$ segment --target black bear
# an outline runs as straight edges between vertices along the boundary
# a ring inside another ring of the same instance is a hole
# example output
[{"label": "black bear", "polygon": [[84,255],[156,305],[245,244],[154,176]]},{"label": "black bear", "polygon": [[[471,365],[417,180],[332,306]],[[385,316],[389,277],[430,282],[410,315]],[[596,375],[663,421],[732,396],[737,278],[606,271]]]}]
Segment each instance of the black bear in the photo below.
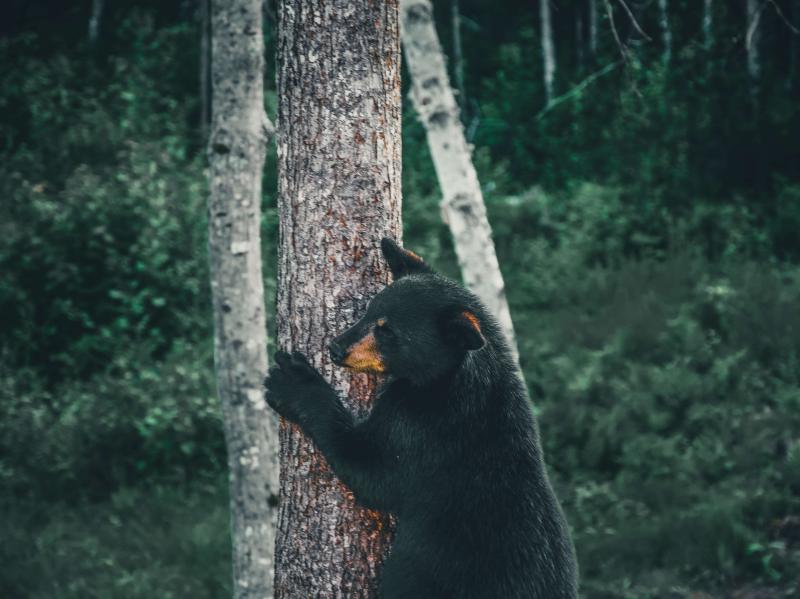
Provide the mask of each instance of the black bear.
[{"label": "black bear", "polygon": [[381,575],[381,596],[385,599],[572,599],[577,597],[577,565],[567,525],[547,476],[531,405],[508,346],[493,318],[470,291],[432,271],[422,259],[385,238],[381,244],[395,281],[372,299],[363,318],[331,343],[329,348],[334,363],[358,371],[380,373],[384,377],[370,415],[359,423],[343,405],[334,390],[300,353],[279,352],[265,382],[266,401],[280,414],[296,424],[313,440],[339,478],[350,488],[361,505],[393,513],[398,521],[396,538]]}]

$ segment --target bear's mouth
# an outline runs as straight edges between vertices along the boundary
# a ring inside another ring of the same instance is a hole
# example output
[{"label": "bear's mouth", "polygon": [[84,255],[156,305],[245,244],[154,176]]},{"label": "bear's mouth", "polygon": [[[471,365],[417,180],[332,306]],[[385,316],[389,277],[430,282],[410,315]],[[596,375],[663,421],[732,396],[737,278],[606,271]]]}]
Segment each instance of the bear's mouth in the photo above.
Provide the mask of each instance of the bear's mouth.
[{"label": "bear's mouth", "polygon": [[374,334],[370,333],[354,344],[349,348],[345,357],[341,360],[340,365],[357,372],[384,373],[386,369],[385,364],[378,350]]}]

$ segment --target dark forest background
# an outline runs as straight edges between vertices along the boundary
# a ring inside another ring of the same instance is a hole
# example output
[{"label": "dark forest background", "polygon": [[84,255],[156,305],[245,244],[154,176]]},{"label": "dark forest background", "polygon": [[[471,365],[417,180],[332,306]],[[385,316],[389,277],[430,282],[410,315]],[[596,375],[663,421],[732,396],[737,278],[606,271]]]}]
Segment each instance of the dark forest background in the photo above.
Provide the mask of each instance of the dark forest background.
[{"label": "dark forest background", "polygon": [[[714,1],[711,44],[704,37],[700,0],[670,0],[673,55],[665,61],[656,1],[627,0],[649,40],[636,31],[621,2],[611,0],[615,26],[629,53],[624,61],[601,0],[597,52],[589,52],[586,0],[554,0],[555,102],[546,107],[537,2],[460,0],[461,64],[454,57],[452,3],[437,3],[439,32],[453,66],[463,64],[463,118],[474,152],[516,326],[525,376],[536,406],[551,474],[572,525],[582,569],[584,597],[800,597],[800,34],[800,3],[790,0],[763,1],[758,38],[762,69],[756,78],[748,70],[745,2]],[[96,43],[87,41],[91,2],[6,0],[0,8],[0,554],[0,596],[11,598],[224,597],[230,592],[227,486],[222,428],[213,379],[211,315],[207,269],[205,160],[200,83],[201,15],[197,1],[116,0],[105,5]],[[459,276],[448,232],[439,217],[437,184],[422,128],[404,97],[404,211],[406,244],[448,275]],[[274,149],[270,149],[264,183],[265,279],[270,312],[275,293],[276,189]],[[274,118],[274,5],[267,4],[267,112]]]}]

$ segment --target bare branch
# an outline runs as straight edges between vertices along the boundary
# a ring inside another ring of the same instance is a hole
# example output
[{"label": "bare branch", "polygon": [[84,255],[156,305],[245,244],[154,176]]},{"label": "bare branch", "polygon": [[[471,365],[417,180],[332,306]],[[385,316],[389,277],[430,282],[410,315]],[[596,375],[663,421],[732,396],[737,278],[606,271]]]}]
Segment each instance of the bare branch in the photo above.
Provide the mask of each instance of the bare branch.
[{"label": "bare branch", "polygon": [[620,51],[623,60],[627,65],[629,62],[628,50],[622,41],[617,30],[614,19],[612,6],[611,5],[610,0],[604,0],[604,4],[614,38]]},{"label": "bare branch", "polygon": [[619,60],[605,66],[605,67],[588,76],[576,85],[569,91],[555,98],[543,109],[537,114],[536,118],[540,120],[552,109],[578,95],[596,80],[608,74],[622,64],[623,60]]},{"label": "bare branch", "polygon": [[785,15],[780,7],[775,0],[767,0],[774,8],[776,12],[779,17],[790,30],[794,35],[800,35],[800,31]]},{"label": "bare branch", "polygon": [[648,41],[652,41],[652,38],[645,33],[639,24],[633,13],[625,1],[626,0],[618,0],[626,12],[631,22],[636,30]]},{"label": "bare branch", "polygon": [[747,32],[745,45],[747,50],[750,50],[752,44],[752,40],[760,23],[761,16],[765,7],[767,6],[769,0],[765,0],[757,10],[753,16]]}]

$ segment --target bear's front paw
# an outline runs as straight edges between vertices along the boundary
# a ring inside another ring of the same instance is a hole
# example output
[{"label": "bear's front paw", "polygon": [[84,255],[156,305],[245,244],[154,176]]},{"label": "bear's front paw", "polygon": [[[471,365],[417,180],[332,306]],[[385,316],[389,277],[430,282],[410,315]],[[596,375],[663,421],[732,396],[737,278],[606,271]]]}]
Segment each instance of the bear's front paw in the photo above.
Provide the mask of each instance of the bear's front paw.
[{"label": "bear's front paw", "polygon": [[314,405],[333,393],[332,389],[317,370],[310,364],[305,356],[298,351],[291,354],[281,351],[275,354],[275,365],[271,368],[264,382],[265,390],[265,398],[268,404],[283,417],[294,422],[299,423],[307,418]]}]

